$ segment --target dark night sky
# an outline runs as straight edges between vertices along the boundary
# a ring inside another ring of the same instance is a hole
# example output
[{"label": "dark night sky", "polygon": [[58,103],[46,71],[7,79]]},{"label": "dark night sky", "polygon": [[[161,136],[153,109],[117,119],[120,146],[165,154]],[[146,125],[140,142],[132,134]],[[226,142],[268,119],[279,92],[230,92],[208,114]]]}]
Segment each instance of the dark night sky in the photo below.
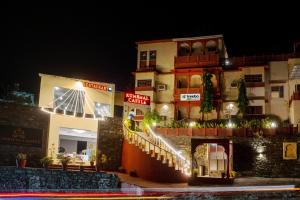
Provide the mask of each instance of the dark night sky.
[{"label": "dark night sky", "polygon": [[255,54],[291,52],[293,41],[300,41],[300,34],[299,30],[300,18],[296,10],[297,6],[293,5],[284,6],[280,5],[272,9],[265,6],[255,5],[244,5],[239,8],[233,7],[227,9],[222,6],[217,8],[203,9],[203,7],[185,7],[181,5],[161,8],[156,6],[125,9],[122,4],[117,8],[91,5],[86,7],[68,8],[40,8],[8,7],[4,13],[2,27],[5,33],[2,37],[4,50],[2,61],[0,84],[19,82],[22,90],[37,93],[39,86],[38,72],[92,80],[96,80],[115,83],[118,90],[125,89],[129,83],[130,73],[136,68],[136,56],[135,41],[154,39],[160,39],[182,37],[189,37],[213,34],[223,34],[228,51],[230,56],[249,55]]}]

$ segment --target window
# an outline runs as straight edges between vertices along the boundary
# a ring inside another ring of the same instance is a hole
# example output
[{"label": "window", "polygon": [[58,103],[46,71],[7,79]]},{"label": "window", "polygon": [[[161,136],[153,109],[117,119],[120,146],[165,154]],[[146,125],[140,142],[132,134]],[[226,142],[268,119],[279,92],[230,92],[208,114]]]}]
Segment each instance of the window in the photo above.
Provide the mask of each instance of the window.
[{"label": "window", "polygon": [[108,104],[101,103],[95,102],[94,113],[96,117],[112,117],[111,112],[110,105]]},{"label": "window", "polygon": [[152,85],[152,80],[150,79],[146,79],[148,80],[137,80],[137,87],[151,87]]},{"label": "window", "polygon": [[123,106],[121,106],[115,105],[114,108],[114,116],[117,117],[123,117]]},{"label": "window", "polygon": [[152,50],[151,52],[150,50],[150,55],[149,64],[150,68],[152,66],[156,66],[156,50]]},{"label": "window", "polygon": [[136,109],[136,115],[144,115],[143,111],[139,109]]},{"label": "window", "polygon": [[85,94],[85,92],[80,90],[76,90],[59,87],[54,87],[54,103],[53,101],[54,108],[53,106],[54,109],[65,110],[70,112],[83,113]]},{"label": "window", "polygon": [[141,51],[140,54],[140,66],[141,68],[146,67],[147,67],[147,51]]},{"label": "window", "polygon": [[295,87],[295,89],[297,93],[300,93],[300,84],[296,84]]},{"label": "window", "polygon": [[283,98],[284,96],[284,87],[282,86],[275,86],[271,87],[271,97],[274,98]]},{"label": "window", "polygon": [[237,88],[238,86],[238,80],[234,80],[232,81],[230,86],[232,87],[230,88]]},{"label": "window", "polygon": [[245,82],[262,82],[262,74],[252,74],[250,75],[246,75],[244,76],[245,80]]},{"label": "window", "polygon": [[249,115],[262,115],[263,113],[263,107],[261,106],[248,106],[246,110],[246,113]]}]

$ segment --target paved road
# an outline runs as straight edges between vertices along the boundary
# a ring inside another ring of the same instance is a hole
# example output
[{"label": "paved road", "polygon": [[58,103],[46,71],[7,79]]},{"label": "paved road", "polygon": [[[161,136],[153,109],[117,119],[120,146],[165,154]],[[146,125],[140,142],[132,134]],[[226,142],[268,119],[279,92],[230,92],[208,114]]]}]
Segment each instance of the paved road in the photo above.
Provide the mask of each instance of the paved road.
[{"label": "paved road", "polygon": [[143,191],[138,190],[138,191],[119,192],[103,193],[5,193],[0,193],[0,199],[8,199],[13,200],[30,199],[35,200],[39,199],[44,200],[49,199],[53,199],[57,200],[61,199],[70,199],[74,200],[87,199],[91,200],[93,199],[97,200],[103,199],[110,200],[145,199],[216,199],[290,199],[300,199],[300,188],[298,188],[293,185],[282,185],[270,186],[252,186],[230,187],[200,187],[178,188],[143,188]]}]

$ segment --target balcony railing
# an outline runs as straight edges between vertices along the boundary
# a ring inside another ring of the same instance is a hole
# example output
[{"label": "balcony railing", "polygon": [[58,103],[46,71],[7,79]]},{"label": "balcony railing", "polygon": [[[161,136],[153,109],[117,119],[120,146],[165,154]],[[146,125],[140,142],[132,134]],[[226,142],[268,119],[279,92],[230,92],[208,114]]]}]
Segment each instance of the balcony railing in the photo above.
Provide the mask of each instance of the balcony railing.
[{"label": "balcony railing", "polygon": [[246,82],[246,87],[264,87],[265,86],[265,82]]},{"label": "balcony railing", "polygon": [[197,55],[183,56],[179,56],[175,57],[175,68],[180,68],[195,67],[214,66],[220,65],[219,64],[219,55],[217,54],[208,54],[206,55]]},{"label": "balcony railing", "polygon": [[227,59],[227,65],[224,60],[224,65],[239,66],[253,66],[264,65],[271,61],[285,61],[289,59],[289,58],[293,58],[297,55],[293,54],[280,54],[278,55],[270,55],[252,56],[234,57]]}]

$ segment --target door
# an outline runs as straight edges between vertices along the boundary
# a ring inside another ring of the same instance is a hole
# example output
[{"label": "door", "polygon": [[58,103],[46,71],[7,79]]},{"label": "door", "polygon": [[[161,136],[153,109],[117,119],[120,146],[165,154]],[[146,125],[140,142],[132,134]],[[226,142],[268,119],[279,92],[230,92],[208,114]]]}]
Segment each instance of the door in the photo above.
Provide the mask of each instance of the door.
[{"label": "door", "polygon": [[87,149],[87,141],[77,141],[77,154],[81,154],[83,152],[81,151]]}]

